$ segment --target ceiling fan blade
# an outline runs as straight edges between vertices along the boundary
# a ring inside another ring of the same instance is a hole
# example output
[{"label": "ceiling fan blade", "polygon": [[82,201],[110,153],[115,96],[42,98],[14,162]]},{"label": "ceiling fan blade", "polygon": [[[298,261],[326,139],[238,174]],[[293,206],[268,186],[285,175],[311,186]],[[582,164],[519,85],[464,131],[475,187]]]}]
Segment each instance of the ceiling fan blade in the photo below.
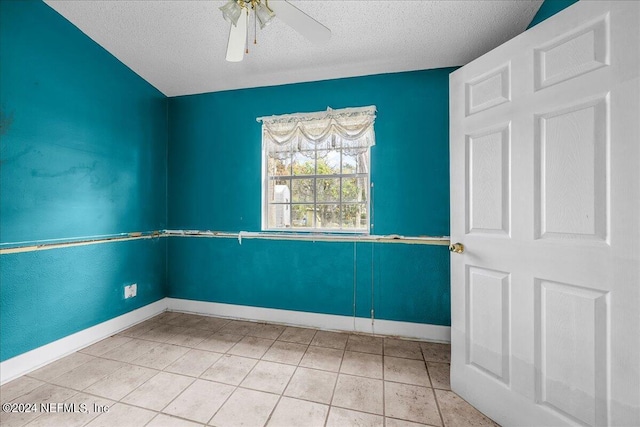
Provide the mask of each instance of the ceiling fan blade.
[{"label": "ceiling fan blade", "polygon": [[245,50],[247,33],[247,17],[245,9],[243,9],[242,13],[237,22],[237,25],[231,25],[226,55],[226,60],[230,62],[239,62],[243,60]]},{"label": "ceiling fan blade", "polygon": [[313,43],[321,43],[329,40],[331,36],[331,30],[323,25],[288,2],[284,0],[271,0],[267,3],[269,8],[275,12],[276,17],[280,19]]}]

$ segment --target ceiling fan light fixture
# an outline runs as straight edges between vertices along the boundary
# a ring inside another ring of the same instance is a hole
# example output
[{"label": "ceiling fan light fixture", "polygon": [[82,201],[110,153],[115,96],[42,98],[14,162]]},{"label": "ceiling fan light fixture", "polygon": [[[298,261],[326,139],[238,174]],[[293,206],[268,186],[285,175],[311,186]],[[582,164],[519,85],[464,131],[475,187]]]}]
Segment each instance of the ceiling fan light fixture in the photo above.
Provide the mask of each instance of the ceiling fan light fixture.
[{"label": "ceiling fan light fixture", "polygon": [[263,4],[262,2],[258,2],[255,7],[255,13],[258,20],[260,24],[260,28],[263,29],[273,21],[271,20],[275,17],[275,13],[269,9],[267,5]]},{"label": "ceiling fan light fixture", "polygon": [[331,36],[331,31],[319,22],[285,0],[272,0],[271,6],[268,0],[228,0],[226,4],[218,9],[222,11],[224,19],[232,23],[227,44],[226,60],[230,62],[237,62],[242,61],[244,55],[249,53],[247,41],[249,34],[249,15],[253,11],[253,26],[254,44],[256,44],[257,22],[261,23],[259,28],[264,29],[276,16],[310,41],[314,43],[326,42]]},{"label": "ceiling fan light fixture", "polygon": [[227,4],[219,8],[222,12],[224,19],[232,24],[236,26],[242,10],[241,6],[234,0],[229,0]]}]

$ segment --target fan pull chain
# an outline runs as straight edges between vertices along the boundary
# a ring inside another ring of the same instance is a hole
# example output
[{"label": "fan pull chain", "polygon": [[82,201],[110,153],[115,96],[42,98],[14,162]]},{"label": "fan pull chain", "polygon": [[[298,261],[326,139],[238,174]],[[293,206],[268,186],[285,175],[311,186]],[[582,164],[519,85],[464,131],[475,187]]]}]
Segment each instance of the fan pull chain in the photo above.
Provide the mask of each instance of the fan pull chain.
[{"label": "fan pull chain", "polygon": [[257,15],[254,7],[254,45],[257,45]]},{"label": "fan pull chain", "polygon": [[246,18],[245,18],[247,23],[246,27],[246,31],[245,46],[245,53],[247,54],[249,53],[248,44],[249,29],[248,25],[249,17],[249,11],[247,6],[246,14]]}]

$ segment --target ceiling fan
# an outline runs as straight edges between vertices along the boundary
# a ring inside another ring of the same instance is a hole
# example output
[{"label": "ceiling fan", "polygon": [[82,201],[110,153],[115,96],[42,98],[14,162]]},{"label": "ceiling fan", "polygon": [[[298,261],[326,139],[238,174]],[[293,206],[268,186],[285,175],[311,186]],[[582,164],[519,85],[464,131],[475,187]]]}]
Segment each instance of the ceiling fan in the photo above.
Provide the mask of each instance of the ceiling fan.
[{"label": "ceiling fan", "polygon": [[271,23],[276,16],[313,43],[318,43],[326,41],[331,37],[331,31],[326,27],[285,0],[229,0],[225,5],[219,8],[222,12],[224,19],[231,23],[230,31],[226,55],[226,60],[230,62],[240,62],[248,51],[247,42],[248,24],[250,12],[253,11],[255,20],[259,22],[261,30]]}]

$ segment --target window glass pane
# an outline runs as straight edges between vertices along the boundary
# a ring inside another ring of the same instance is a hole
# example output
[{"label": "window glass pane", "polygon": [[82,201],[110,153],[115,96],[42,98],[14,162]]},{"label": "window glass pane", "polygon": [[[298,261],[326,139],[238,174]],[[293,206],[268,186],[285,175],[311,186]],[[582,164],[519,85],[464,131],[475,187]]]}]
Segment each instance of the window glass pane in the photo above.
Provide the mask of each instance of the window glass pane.
[{"label": "window glass pane", "polygon": [[317,213],[316,217],[317,221],[316,226],[317,228],[328,229],[340,229],[340,208],[338,204],[319,204],[316,211]]},{"label": "window glass pane", "polygon": [[314,181],[311,177],[310,179],[292,179],[292,202],[314,202]]},{"label": "window glass pane", "polygon": [[[368,216],[369,203],[370,151],[366,147],[373,139],[360,146],[352,141],[342,140],[339,134],[333,128],[325,134],[328,122],[315,118],[304,125],[305,132],[297,135],[295,140],[282,144],[276,144],[265,129],[263,134],[264,154],[264,162],[263,193],[265,201],[263,207],[263,223],[265,229],[296,231],[342,231],[356,233],[369,231],[370,220]],[[287,127],[274,122],[277,129]],[[366,125],[367,121],[359,122],[352,125]],[[374,138],[371,132],[365,138]],[[311,135],[310,139],[303,135]]]},{"label": "window glass pane", "polygon": [[293,175],[311,175],[315,174],[315,151],[300,151],[293,154],[293,162],[292,166],[293,170]]},{"label": "window glass pane", "polygon": [[296,228],[306,228],[310,229],[314,227],[314,209],[312,204],[300,205],[301,204],[295,205],[295,203],[292,207],[292,226]]},{"label": "window glass pane", "polygon": [[268,202],[283,203],[289,203],[291,196],[290,185],[290,181],[287,179],[278,179],[274,180],[269,180],[268,197]]},{"label": "window glass pane", "polygon": [[336,175],[340,174],[340,152],[335,150],[318,150],[317,152],[318,158],[317,163],[317,175],[329,175],[333,174]]},{"label": "window glass pane", "polygon": [[367,167],[368,161],[368,150],[360,154],[355,154],[347,153],[343,152],[342,161],[342,174],[368,173]]},{"label": "window glass pane", "polygon": [[340,178],[316,178],[316,192],[317,202],[340,202]]},{"label": "window glass pane", "polygon": [[291,160],[290,156],[284,156],[284,158],[280,158],[268,157],[268,172],[270,176],[274,176],[291,175]]},{"label": "window glass pane", "polygon": [[342,204],[342,227],[345,229],[362,230],[366,230],[368,221],[366,211],[366,204]]},{"label": "window glass pane", "polygon": [[291,223],[291,219],[290,204],[269,204],[268,209],[268,228],[289,228]]},{"label": "window glass pane", "polygon": [[366,178],[343,178],[342,193],[342,202],[367,202],[368,189],[367,182]]}]

